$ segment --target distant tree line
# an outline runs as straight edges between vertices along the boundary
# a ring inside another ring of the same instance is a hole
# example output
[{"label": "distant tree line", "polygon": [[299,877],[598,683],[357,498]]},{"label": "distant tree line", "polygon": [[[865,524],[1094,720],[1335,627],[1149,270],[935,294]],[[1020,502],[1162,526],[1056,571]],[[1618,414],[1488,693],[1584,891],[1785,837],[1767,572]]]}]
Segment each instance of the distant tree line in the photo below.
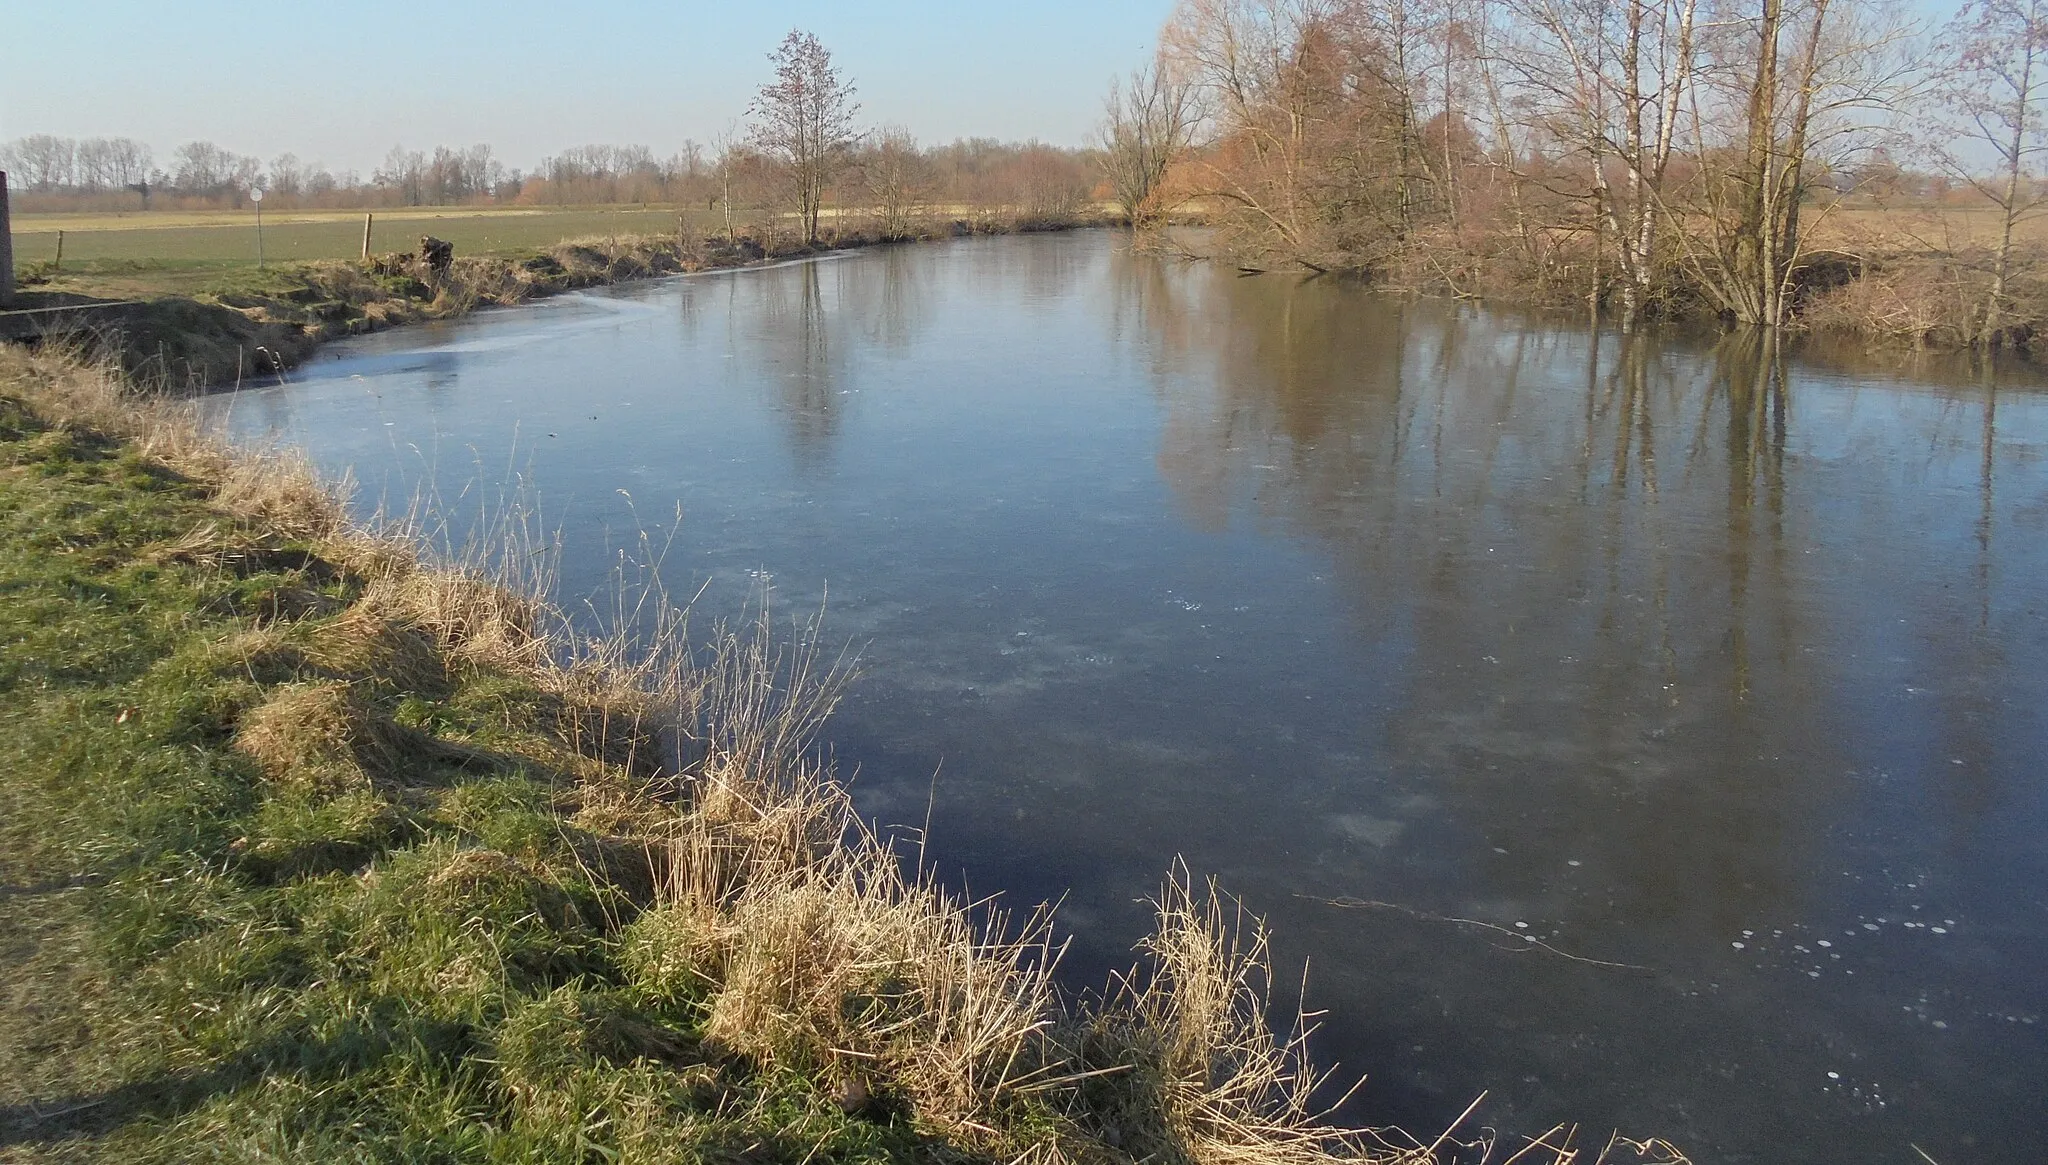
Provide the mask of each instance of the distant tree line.
[{"label": "distant tree line", "polygon": [[40,134],[23,137],[0,148],[0,168],[10,173],[14,187],[38,191],[71,190],[94,192],[122,189],[149,180],[153,154],[146,144],[127,138],[96,138],[79,140]]},{"label": "distant tree line", "polygon": [[[662,157],[644,145],[589,144],[562,150],[528,170],[506,166],[487,144],[417,150],[394,147],[370,174],[332,170],[288,152],[264,161],[203,140],[183,143],[161,167],[147,144],[124,138],[74,139],[35,134],[0,145],[0,169],[8,172],[17,212],[156,209],[239,209],[255,189],[264,191],[266,209],[372,209],[407,206],[670,205],[729,211],[748,224],[772,210],[803,210],[790,191],[787,160],[756,138],[733,133],[712,148],[690,139],[675,153]],[[1091,151],[980,138],[923,146],[904,129],[886,128],[835,144],[815,208],[831,216],[841,207],[866,215],[874,208],[895,232],[909,232],[914,221],[951,211],[967,217],[984,212],[1053,218],[1076,215],[1098,195],[1100,163]]]}]

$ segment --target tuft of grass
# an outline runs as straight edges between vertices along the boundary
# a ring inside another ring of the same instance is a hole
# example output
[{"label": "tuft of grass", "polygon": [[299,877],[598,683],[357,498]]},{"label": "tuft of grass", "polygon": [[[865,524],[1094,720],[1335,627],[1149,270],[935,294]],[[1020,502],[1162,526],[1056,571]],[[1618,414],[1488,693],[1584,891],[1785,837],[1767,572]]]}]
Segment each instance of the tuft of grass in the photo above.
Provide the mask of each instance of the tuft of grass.
[{"label": "tuft of grass", "polygon": [[377,783],[391,784],[402,762],[396,726],[382,721],[345,681],[316,681],[281,686],[262,704],[243,714],[234,742],[236,748],[255,759],[269,778],[297,791],[318,794],[368,793]]}]

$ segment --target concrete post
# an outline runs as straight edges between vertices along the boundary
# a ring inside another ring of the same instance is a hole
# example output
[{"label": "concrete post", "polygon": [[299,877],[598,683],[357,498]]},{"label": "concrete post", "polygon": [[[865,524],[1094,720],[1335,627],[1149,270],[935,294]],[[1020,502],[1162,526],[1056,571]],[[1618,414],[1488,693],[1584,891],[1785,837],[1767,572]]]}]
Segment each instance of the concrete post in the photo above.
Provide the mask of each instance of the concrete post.
[{"label": "concrete post", "polygon": [[0,170],[0,307],[11,306],[15,295],[15,277],[7,194],[6,173]]}]

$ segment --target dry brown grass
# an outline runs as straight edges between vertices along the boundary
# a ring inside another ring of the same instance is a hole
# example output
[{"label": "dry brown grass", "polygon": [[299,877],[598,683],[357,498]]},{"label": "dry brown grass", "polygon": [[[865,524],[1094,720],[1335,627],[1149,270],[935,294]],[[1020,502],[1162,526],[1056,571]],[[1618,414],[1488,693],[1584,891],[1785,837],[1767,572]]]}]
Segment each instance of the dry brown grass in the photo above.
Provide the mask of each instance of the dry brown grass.
[{"label": "dry brown grass", "polygon": [[[1962,248],[1991,245],[1998,239],[2003,212],[1989,204],[1946,205],[1926,203],[1887,205],[1846,203],[1821,208],[1811,239],[1816,245],[1833,247],[1868,239],[1894,239],[1928,248]],[[2018,223],[2015,236],[2017,242],[2048,243],[2048,217],[2035,216]]]},{"label": "dry brown grass", "polygon": [[659,905],[634,925],[633,956],[648,983],[707,995],[707,1040],[732,1052],[815,1076],[848,1108],[900,1105],[935,1132],[993,1149],[1008,1140],[1001,1127],[1021,1098],[1048,1078],[1046,1033],[1060,1014],[1050,976],[1056,957],[1045,914],[1037,914],[1013,935],[1000,912],[981,912],[906,867],[899,853],[863,825],[842,788],[811,754],[811,741],[847,677],[842,661],[825,661],[813,636],[782,652],[759,630],[724,636],[693,693],[692,736],[697,752],[685,798],[670,825]]},{"label": "dry brown grass", "polygon": [[88,335],[69,345],[47,345],[41,350],[0,347],[0,377],[48,419],[61,425],[83,426],[131,441],[145,455],[183,475],[206,484],[217,509],[289,539],[335,539],[347,532],[346,505],[348,482],[321,482],[303,452],[229,448],[202,431],[192,410],[172,398],[162,385],[135,385],[111,359],[86,355],[105,348]]},{"label": "dry brown grass", "polygon": [[368,618],[381,618],[423,633],[444,655],[457,662],[519,670],[545,670],[551,661],[545,614],[539,601],[516,593],[475,573],[473,568],[426,568],[415,563],[405,567],[389,567],[374,575],[356,606]]},{"label": "dry brown grass", "polygon": [[282,686],[267,701],[244,716],[234,742],[236,748],[256,759],[271,779],[325,794],[368,789],[380,780],[388,780],[396,766],[402,741],[381,722],[347,682],[331,681]]},{"label": "dry brown grass", "polygon": [[1854,268],[1852,277],[1818,294],[1801,307],[1801,323],[1813,330],[1863,338],[1880,345],[1912,348],[2033,347],[2048,318],[2048,290],[2040,276],[2048,267],[2048,218],[2034,217],[2017,225],[2006,294],[1994,326],[1989,311],[2001,214],[1993,207],[1925,205],[1891,208],[1820,206],[1809,237],[1820,258],[1845,257]]},{"label": "dry brown grass", "polygon": [[1266,1019],[1273,1005],[1268,935],[1262,923],[1211,884],[1199,890],[1185,867],[1178,867],[1155,901],[1158,922],[1141,947],[1150,960],[1123,980],[1120,1000],[1107,1014],[1121,1018],[1120,1041],[1137,1051],[1138,1111],[1129,1119],[1153,1144],[1138,1155],[1170,1153],[1196,1165],[1235,1165],[1248,1162],[1307,1163],[1371,1156],[1363,1131],[1332,1128],[1314,1097],[1330,1080],[1311,1065],[1306,1047],[1311,1026],[1300,1012],[1288,1036],[1278,1035]]},{"label": "dry brown grass", "polygon": [[749,886],[729,908],[713,913],[686,902],[674,908],[700,911],[710,940],[706,964],[718,973],[706,1030],[709,1041],[756,1059],[818,1074],[847,1107],[861,1107],[871,1096],[900,1101],[928,1127],[971,1143],[993,1139],[1016,1090],[1041,1066],[1037,1036],[1050,1022],[1052,999],[1042,941],[992,939],[959,902],[927,883],[906,883],[897,856],[876,845],[858,844],[812,867]]},{"label": "dry brown grass", "polygon": [[1860,335],[1882,343],[1918,349],[1968,347],[1983,341],[1990,282],[1987,263],[1972,263],[1968,257],[1915,257],[1895,258],[1867,267],[1861,276],[1814,298],[1803,314],[1803,322],[1812,330]]}]

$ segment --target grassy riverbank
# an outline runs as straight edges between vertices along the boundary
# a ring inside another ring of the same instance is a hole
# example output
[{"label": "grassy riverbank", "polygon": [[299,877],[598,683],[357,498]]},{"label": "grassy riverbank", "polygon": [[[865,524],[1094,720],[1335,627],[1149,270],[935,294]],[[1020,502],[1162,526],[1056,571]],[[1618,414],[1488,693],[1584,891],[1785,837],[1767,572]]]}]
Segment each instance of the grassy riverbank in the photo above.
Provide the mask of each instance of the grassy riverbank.
[{"label": "grassy riverbank", "polygon": [[1044,220],[985,214],[971,219],[922,219],[907,233],[886,237],[873,230],[848,227],[810,247],[773,228],[705,237],[685,228],[663,234],[609,234],[472,254],[460,249],[446,270],[431,270],[408,253],[386,254],[367,261],[326,260],[226,266],[133,259],[92,262],[54,274],[31,265],[16,308],[98,305],[65,339],[121,366],[127,377],[165,391],[188,392],[294,367],[330,339],[621,281],[800,257],[833,250],[970,233],[1007,233],[1091,225],[1095,219]]},{"label": "grassy riverbank", "polygon": [[94,314],[70,340],[120,364],[129,377],[168,391],[190,391],[294,367],[325,341],[403,324],[460,315],[485,305],[504,304],[622,280],[758,261],[768,253],[757,244],[702,243],[685,250],[678,238],[632,237],[566,241],[522,254],[459,256],[442,272],[397,255],[366,262],[301,262],[215,272],[198,281],[150,268],[75,275],[24,291],[22,307],[110,301],[121,304]]},{"label": "grassy riverbank", "polygon": [[1303,1048],[1267,1028],[1263,935],[1204,887],[1170,879],[1132,979],[1086,1007],[1054,990],[1049,919],[1016,924],[952,899],[866,830],[810,745],[845,676],[801,641],[779,649],[757,630],[688,642],[670,616],[645,652],[577,635],[544,600],[479,567],[437,566],[415,538],[358,528],[295,461],[223,452],[170,406],[136,399],[112,372],[53,353],[0,355],[0,784],[0,1160],[551,1160],[1284,1162],[1430,1160],[1428,1152],[1316,1124]]}]

